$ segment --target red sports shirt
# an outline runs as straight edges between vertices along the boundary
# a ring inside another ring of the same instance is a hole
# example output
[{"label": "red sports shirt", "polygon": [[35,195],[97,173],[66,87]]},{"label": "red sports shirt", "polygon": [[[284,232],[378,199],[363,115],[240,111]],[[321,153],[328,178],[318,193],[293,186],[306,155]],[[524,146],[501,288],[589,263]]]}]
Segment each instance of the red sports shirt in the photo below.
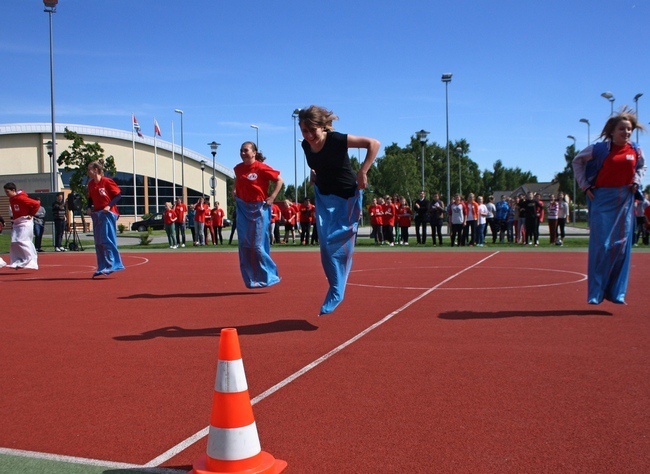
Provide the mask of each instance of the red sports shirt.
[{"label": "red sports shirt", "polygon": [[[121,190],[113,180],[102,175],[98,183],[91,179],[88,183],[88,196],[92,201],[94,210],[97,211],[101,210],[108,206],[113,198],[119,194],[121,194]],[[119,215],[119,213],[116,205],[114,205],[110,208],[111,212]]]},{"label": "red sports shirt", "polygon": [[263,163],[255,160],[252,164],[248,165],[241,163],[234,167],[235,177],[235,189],[237,197],[246,202],[256,202],[265,201],[268,197],[268,193],[269,183],[277,181],[280,172]]}]

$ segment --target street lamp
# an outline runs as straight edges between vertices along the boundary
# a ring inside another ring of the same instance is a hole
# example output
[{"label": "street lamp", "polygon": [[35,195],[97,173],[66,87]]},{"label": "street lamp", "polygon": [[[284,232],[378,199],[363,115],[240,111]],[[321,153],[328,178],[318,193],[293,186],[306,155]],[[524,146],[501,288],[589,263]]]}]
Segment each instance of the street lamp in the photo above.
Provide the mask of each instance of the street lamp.
[{"label": "street lamp", "polygon": [[423,129],[415,133],[421,145],[421,165],[422,183],[421,190],[425,192],[425,182],[424,161],[424,156],[425,145],[427,141],[427,136],[430,132],[426,131]]},{"label": "street lamp", "polygon": [[301,109],[297,108],[293,111],[292,116],[294,124],[294,141],[293,139],[294,145],[294,186],[295,202],[298,203],[297,178],[297,119],[299,115]]},{"label": "street lamp", "polygon": [[256,147],[259,152],[259,128],[257,125],[253,124],[251,124],[250,127],[256,130]]},{"label": "street lamp", "polygon": [[184,152],[184,114],[183,110],[175,109],[174,112],[180,114],[181,118],[181,183],[183,198],[183,202],[187,202],[187,195],[185,186],[184,173],[184,163],[185,159]]},{"label": "street lamp", "polygon": [[[573,221],[575,224],[576,215],[576,211],[575,202],[577,190],[576,183],[575,173],[573,170],[573,166],[571,166],[572,173],[573,177],[573,192],[574,204],[573,217]],[[567,138],[573,140],[573,150],[575,154],[576,148],[575,150],[576,144],[576,139],[573,135],[568,135]]]},{"label": "street lamp", "polygon": [[53,25],[52,14],[56,12],[56,7],[59,0],[44,0],[45,10],[43,11],[49,14],[50,54],[50,77],[51,99],[51,145],[52,149],[50,154],[51,180],[51,189],[54,193],[59,191],[58,186],[57,165],[56,158],[56,141],[55,118],[54,80],[53,47]]},{"label": "street lamp", "polygon": [[458,153],[459,169],[459,193],[461,197],[463,196],[462,191],[462,173],[461,169],[462,161],[463,151],[461,147],[456,147],[456,152]]},{"label": "street lamp", "polygon": [[213,159],[212,174],[211,189],[211,193],[213,197],[214,201],[213,205],[216,205],[216,158],[217,150],[220,144],[215,141],[208,144],[210,146]]},{"label": "street lamp", "polygon": [[[637,123],[640,123],[638,109],[638,102],[639,98],[643,95],[643,93],[639,93],[634,96],[635,108],[636,120],[637,118]],[[639,129],[637,126],[636,133],[636,141],[638,145],[639,139]]]},{"label": "street lamp", "polygon": [[200,164],[201,172],[202,190],[202,195],[203,199],[205,197],[204,186],[204,177],[205,161],[203,160],[201,160]]},{"label": "street lamp", "polygon": [[447,201],[448,205],[451,202],[450,197],[450,157],[449,146],[448,107],[448,85],[451,81],[452,77],[452,73],[443,73],[441,79],[445,84],[445,90],[446,118],[446,144],[447,166]]},{"label": "street lamp", "polygon": [[586,124],[588,129],[587,140],[587,147],[590,143],[590,123],[588,119],[582,118],[578,121]]},{"label": "street lamp", "polygon": [[613,106],[615,99],[614,95],[611,92],[607,91],[601,94],[602,97],[610,101],[611,110],[610,115],[611,117],[613,114]]}]

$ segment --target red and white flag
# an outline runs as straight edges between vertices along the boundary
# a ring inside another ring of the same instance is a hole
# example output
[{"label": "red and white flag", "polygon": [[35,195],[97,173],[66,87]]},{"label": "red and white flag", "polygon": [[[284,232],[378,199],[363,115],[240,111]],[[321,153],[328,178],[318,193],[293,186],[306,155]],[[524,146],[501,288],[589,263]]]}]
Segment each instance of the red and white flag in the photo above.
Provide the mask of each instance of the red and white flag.
[{"label": "red and white flag", "polygon": [[140,126],[134,114],[132,114],[133,128],[137,133],[139,137],[143,137]]},{"label": "red and white flag", "polygon": [[162,137],[160,128],[156,119],[154,117],[154,134]]}]

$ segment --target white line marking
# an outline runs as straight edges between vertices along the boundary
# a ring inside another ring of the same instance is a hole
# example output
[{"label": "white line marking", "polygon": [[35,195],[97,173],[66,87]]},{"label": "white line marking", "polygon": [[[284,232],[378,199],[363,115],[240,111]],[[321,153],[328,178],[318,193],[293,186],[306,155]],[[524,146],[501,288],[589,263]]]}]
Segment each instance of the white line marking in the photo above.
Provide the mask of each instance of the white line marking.
[{"label": "white line marking", "polygon": [[[105,461],[86,458],[60,455],[5,448],[0,447],[0,454],[21,457],[25,457],[35,459],[39,459],[85,465],[115,469],[141,469],[147,467],[134,464],[114,462]],[[147,469],[143,472],[166,474],[186,474],[186,471],[182,471],[174,469],[162,468],[157,468]]]},{"label": "white line marking", "polygon": [[[251,400],[251,404],[255,405],[282,388],[316,367],[355,342],[373,330],[382,325],[406,309],[422,299],[441,286],[465,272],[470,270],[499,253],[497,251],[474,264],[461,270],[434,286],[428,289],[399,308],[345,342],[265,391]],[[208,426],[188,438],[150,461],[143,466],[147,467],[151,467],[159,465],[167,461],[207,435],[209,430]]]}]

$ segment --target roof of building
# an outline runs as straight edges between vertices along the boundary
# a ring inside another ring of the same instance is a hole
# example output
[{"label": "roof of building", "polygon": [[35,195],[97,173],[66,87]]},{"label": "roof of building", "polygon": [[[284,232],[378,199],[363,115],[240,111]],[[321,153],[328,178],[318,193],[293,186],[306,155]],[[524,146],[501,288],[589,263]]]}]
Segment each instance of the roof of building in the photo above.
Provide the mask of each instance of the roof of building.
[{"label": "roof of building", "polygon": [[[69,124],[57,123],[55,126],[57,134],[64,134],[67,128],[81,135],[111,138],[131,142],[134,138],[136,143],[140,143],[154,147],[154,141],[156,147],[172,152],[172,144],[161,139],[147,136],[141,137],[137,136],[134,132],[89,125]],[[51,123],[17,123],[15,124],[0,124],[0,135],[32,134],[35,133],[47,134],[51,133]],[[187,148],[181,149],[180,145],[174,143],[173,152],[180,155],[182,150],[186,157],[194,160],[198,162],[204,161],[211,164],[212,158],[201,154]],[[215,162],[215,169],[227,176],[234,177],[233,170],[217,162]]]}]

